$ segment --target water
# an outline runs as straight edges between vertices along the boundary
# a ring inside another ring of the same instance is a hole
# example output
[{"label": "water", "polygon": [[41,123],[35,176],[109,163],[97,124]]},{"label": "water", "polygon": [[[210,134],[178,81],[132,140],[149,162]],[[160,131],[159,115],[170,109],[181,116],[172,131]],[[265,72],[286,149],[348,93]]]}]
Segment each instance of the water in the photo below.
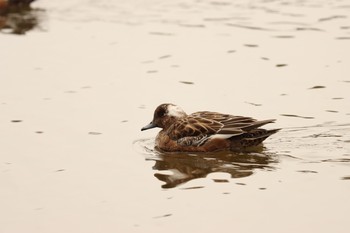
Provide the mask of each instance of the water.
[{"label": "water", "polygon": [[[0,136],[0,186],[0,232],[168,232],[191,231],[211,232],[215,230],[247,232],[349,232],[348,218],[350,186],[350,77],[350,40],[349,3],[345,1],[176,1],[147,0],[139,1],[96,1],[80,0],[50,1],[38,0],[32,6],[32,10],[14,17],[30,18],[30,27],[18,27],[12,17],[2,16],[2,22],[7,21],[0,34]],[[176,103],[189,113],[202,110],[209,110],[264,119],[276,118],[278,122],[268,127],[284,129],[266,140],[262,151],[249,154],[220,153],[216,154],[162,154],[153,149],[154,138],[158,130],[140,131],[151,119],[155,107],[164,102]]]}]

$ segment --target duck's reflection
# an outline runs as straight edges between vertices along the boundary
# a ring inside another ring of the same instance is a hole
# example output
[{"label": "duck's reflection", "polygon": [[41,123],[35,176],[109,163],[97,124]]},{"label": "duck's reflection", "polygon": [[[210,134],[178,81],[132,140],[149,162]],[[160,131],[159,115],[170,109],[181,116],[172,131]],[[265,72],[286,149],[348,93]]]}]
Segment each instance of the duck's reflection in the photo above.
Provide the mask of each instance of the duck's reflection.
[{"label": "duck's reflection", "polygon": [[39,19],[42,14],[43,10],[38,9],[34,9],[29,5],[35,0],[0,0],[0,30],[4,33],[22,35],[31,30],[35,28],[39,25]]},{"label": "duck's reflection", "polygon": [[205,177],[209,174],[215,172],[222,172],[229,173],[232,178],[237,178],[246,177],[252,175],[255,169],[274,169],[273,164],[277,162],[275,156],[262,153],[251,153],[237,154],[225,152],[219,152],[221,153],[201,154],[168,153],[160,153],[156,158],[150,159],[155,161],[154,169],[160,171],[155,173],[155,177],[166,183],[161,188],[172,188],[178,185],[189,181],[193,179]]}]

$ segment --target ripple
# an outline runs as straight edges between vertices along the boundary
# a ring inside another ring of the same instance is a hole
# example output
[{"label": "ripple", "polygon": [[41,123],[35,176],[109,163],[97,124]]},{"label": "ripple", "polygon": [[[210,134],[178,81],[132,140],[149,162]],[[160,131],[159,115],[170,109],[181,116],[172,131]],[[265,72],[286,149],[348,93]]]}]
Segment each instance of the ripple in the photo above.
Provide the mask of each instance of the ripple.
[{"label": "ripple", "polygon": [[326,110],[326,112],[334,113],[338,113],[340,111],[332,110]]},{"label": "ripple", "polygon": [[159,153],[154,147],[154,138],[142,138],[144,139],[139,139],[134,141],[133,143],[133,147],[135,151],[146,156],[147,157],[152,157],[157,156],[158,152]]},{"label": "ripple", "polygon": [[321,18],[317,21],[321,22],[328,21],[336,19],[342,19],[347,18],[347,16],[341,15],[336,15],[332,16],[323,18]]},{"label": "ripple", "polygon": [[252,30],[270,31],[275,31],[274,29],[266,28],[255,26],[251,26],[239,24],[227,23],[226,25],[228,26],[242,28]]},{"label": "ripple", "polygon": [[321,32],[325,30],[319,29],[321,28],[309,27],[298,27],[294,30],[301,31],[317,31]]},{"label": "ripple", "polygon": [[158,73],[158,70],[148,70],[147,73],[150,74]]},{"label": "ripple", "polygon": [[157,59],[164,59],[172,57],[173,56],[168,54],[166,55],[161,56]]},{"label": "ripple", "polygon": [[189,85],[193,85],[194,83],[195,82],[187,81],[179,81],[180,83]]},{"label": "ripple", "polygon": [[346,36],[348,37],[337,37],[334,39],[341,40],[350,40],[350,37]]},{"label": "ripple", "polygon": [[319,172],[312,170],[299,170],[297,172],[304,173],[308,173],[315,174]]},{"label": "ripple", "polygon": [[245,102],[245,103],[255,106],[262,106],[262,104],[250,102]]},{"label": "ripple", "polygon": [[205,25],[203,24],[189,24],[179,23],[178,25],[181,27],[197,28],[205,28]]},{"label": "ripple", "polygon": [[309,136],[306,137],[308,137],[317,138],[322,137],[326,138],[325,137],[327,138],[342,137],[342,135],[335,134],[325,133],[320,133],[316,134],[313,134]]},{"label": "ripple", "polygon": [[259,47],[259,45],[253,44],[244,44],[245,47],[256,48],[254,47]]},{"label": "ripple", "polygon": [[174,34],[173,33],[165,32],[149,32],[150,35],[167,36],[173,36]]},{"label": "ripple", "polygon": [[326,86],[318,85],[308,88],[311,89],[321,89],[326,88]]},{"label": "ripple", "polygon": [[288,66],[288,64],[276,64],[276,67],[283,67]]},{"label": "ripple", "polygon": [[207,17],[209,18],[203,18],[204,21],[226,21],[235,20],[233,19],[238,20],[246,20],[250,18],[244,17],[215,17],[211,18]]},{"label": "ripple", "polygon": [[321,161],[324,162],[329,162],[344,163],[350,163],[350,159],[348,158],[337,158],[335,159],[326,159]]},{"label": "ripple", "polygon": [[292,35],[278,35],[277,36],[273,36],[274,38],[287,39],[291,39],[296,37]]},{"label": "ripple", "polygon": [[11,120],[12,123],[21,123],[23,121],[21,120]]},{"label": "ripple", "polygon": [[288,117],[292,117],[306,119],[314,119],[314,117],[306,116],[301,116],[293,114],[279,114],[282,116]]}]

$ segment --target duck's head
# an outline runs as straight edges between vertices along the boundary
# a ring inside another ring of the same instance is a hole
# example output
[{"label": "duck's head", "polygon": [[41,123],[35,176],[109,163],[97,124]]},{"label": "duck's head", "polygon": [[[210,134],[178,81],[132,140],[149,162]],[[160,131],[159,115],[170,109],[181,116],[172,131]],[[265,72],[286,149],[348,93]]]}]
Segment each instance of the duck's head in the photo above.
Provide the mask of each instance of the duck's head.
[{"label": "duck's head", "polygon": [[166,128],[173,124],[176,121],[181,118],[185,117],[187,115],[179,106],[172,104],[166,103],[158,106],[154,112],[153,121],[152,119],[151,123],[142,128],[141,131],[157,127],[162,128]]}]

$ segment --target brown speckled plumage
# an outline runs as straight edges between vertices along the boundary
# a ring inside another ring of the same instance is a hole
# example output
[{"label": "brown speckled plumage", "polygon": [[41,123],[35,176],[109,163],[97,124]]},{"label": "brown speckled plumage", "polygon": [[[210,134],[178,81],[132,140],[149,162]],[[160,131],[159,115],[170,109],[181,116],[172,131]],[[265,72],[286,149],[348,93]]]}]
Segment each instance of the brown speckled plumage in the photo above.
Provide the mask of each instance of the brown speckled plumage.
[{"label": "brown speckled plumage", "polygon": [[141,129],[144,130],[156,127],[162,128],[156,138],[156,147],[161,150],[167,151],[205,152],[223,150],[240,151],[252,147],[257,146],[268,137],[278,131],[278,129],[269,130],[258,128],[264,125],[276,121],[272,119],[259,121],[250,117],[236,116],[214,112],[204,111],[197,112],[187,115],[182,109],[175,105],[171,104],[162,104],[155,109],[153,120],[149,125]]}]

